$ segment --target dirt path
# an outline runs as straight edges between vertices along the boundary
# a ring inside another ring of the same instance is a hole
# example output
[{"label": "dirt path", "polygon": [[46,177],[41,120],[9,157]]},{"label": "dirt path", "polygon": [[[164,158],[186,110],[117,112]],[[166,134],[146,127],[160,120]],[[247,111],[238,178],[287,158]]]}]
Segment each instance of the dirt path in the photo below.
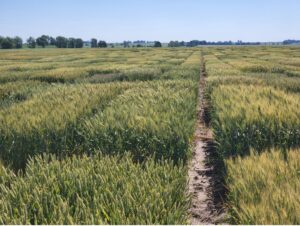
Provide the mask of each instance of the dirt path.
[{"label": "dirt path", "polygon": [[220,187],[220,181],[216,178],[219,178],[216,173],[215,167],[211,164],[208,163],[208,159],[211,154],[207,152],[213,151],[213,137],[212,132],[207,124],[208,124],[207,110],[207,105],[204,94],[205,86],[205,79],[206,75],[205,68],[205,63],[202,56],[201,63],[201,68],[199,90],[199,100],[197,112],[197,125],[194,137],[194,143],[193,156],[189,166],[188,177],[189,175],[189,191],[192,197],[192,206],[190,210],[190,216],[191,214],[190,223],[193,224],[215,224],[223,222],[224,212],[220,204],[221,196],[223,195],[216,194],[216,187]]}]

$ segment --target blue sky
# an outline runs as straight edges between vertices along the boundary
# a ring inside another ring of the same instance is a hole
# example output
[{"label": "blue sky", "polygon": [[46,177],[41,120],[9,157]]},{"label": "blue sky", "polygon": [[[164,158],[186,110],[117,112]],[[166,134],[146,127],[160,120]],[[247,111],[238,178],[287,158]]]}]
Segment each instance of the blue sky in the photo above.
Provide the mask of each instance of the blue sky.
[{"label": "blue sky", "polygon": [[62,35],[68,37],[80,37],[87,41],[93,37],[113,42],[127,40],[158,40],[162,41],[177,40],[183,40],[187,41],[194,39],[216,41],[220,40],[267,41],[280,41],[284,39],[300,39],[300,0],[25,0],[24,0],[0,0],[0,36],[13,36],[18,35],[25,39],[31,36],[37,37],[43,34],[54,36]]}]

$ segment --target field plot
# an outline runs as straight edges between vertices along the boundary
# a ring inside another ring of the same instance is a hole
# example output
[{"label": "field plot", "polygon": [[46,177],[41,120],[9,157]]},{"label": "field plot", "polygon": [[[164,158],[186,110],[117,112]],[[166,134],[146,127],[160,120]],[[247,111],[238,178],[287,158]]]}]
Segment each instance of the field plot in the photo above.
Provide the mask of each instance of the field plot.
[{"label": "field plot", "polygon": [[[212,162],[227,190],[222,204],[227,208],[225,222],[237,224],[299,224],[300,170],[299,150],[300,144],[300,47],[244,47],[233,47],[169,48],[47,49],[0,51],[0,224],[191,224],[191,196],[188,192],[188,172],[196,137],[195,130],[199,122],[199,105],[206,119],[207,134],[213,137],[210,153],[199,153]],[[215,189],[210,192],[216,194],[220,191]],[[216,223],[211,217],[209,222]]]},{"label": "field plot", "polygon": [[300,56],[299,47],[258,47],[220,48],[205,48],[206,71],[208,76],[207,81],[207,95],[209,99],[211,123],[217,145],[218,158],[224,160],[227,173],[228,198],[232,223],[249,224],[300,224],[299,214],[300,210],[299,201],[300,166],[299,161],[300,131],[300,67],[299,62]]},{"label": "field plot", "polygon": [[92,158],[85,156],[80,158],[72,157],[59,161],[52,157],[37,158],[28,163],[25,175],[21,177],[16,175],[4,168],[0,168],[1,183],[0,192],[0,212],[0,223],[11,224],[135,224],[146,224],[155,223],[165,224],[169,223],[182,224],[187,221],[188,200],[185,194],[186,176],[186,169],[181,165],[174,166],[171,162],[166,161],[157,163],[150,159],[142,165],[134,163],[130,156],[118,157],[110,157],[99,155]]},{"label": "field plot", "polygon": [[61,50],[57,49],[46,49],[48,50],[27,51],[29,50],[9,51],[1,51],[0,61],[0,82],[23,80],[34,80],[50,82],[75,82],[85,80],[93,82],[100,82],[120,80],[122,81],[127,80],[152,80],[157,78],[165,72],[175,68],[175,66],[179,66],[185,62],[189,56],[195,52],[191,49],[187,49],[183,51],[176,50],[169,50],[165,51],[149,49],[140,50],[136,49],[121,50],[115,49],[107,49],[103,50],[91,49],[87,50],[81,49],[70,50],[66,49]]},{"label": "field plot", "polygon": [[200,50],[194,49],[149,49],[69,50],[48,49],[38,50],[0,51],[0,137],[1,177],[0,224],[27,224],[31,223],[46,224],[92,224],[96,223],[117,224],[142,223],[183,224],[188,222],[189,198],[186,193],[187,175],[186,163],[190,154],[190,148],[195,124],[199,73]]}]

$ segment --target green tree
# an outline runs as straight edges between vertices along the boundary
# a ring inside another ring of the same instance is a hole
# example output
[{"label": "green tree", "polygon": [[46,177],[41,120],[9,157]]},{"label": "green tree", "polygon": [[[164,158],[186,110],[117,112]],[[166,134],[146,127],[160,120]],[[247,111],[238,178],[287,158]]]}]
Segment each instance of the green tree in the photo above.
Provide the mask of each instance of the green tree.
[{"label": "green tree", "polygon": [[75,48],[76,39],[74,38],[69,38],[68,41],[68,46],[67,44],[68,48]]},{"label": "green tree", "polygon": [[98,47],[101,48],[106,48],[107,47],[107,43],[104,41],[100,40],[98,43]]},{"label": "green tree", "polygon": [[54,39],[56,38],[50,37],[49,38],[49,45],[55,45],[56,40]]},{"label": "green tree", "polygon": [[29,37],[27,40],[27,46],[30,48],[35,48],[36,46],[36,41],[33,37]]},{"label": "green tree", "polygon": [[180,41],[171,41],[168,43],[168,47],[178,47],[185,46],[185,42],[184,41],[178,42]]},{"label": "green tree", "polygon": [[161,42],[157,41],[154,42],[154,47],[158,48],[156,47],[162,47],[162,46]]},{"label": "green tree", "polygon": [[91,48],[97,48],[97,39],[93,38],[91,40]]},{"label": "green tree", "polygon": [[83,46],[83,40],[81,38],[77,38],[75,41],[75,48],[82,48]]},{"label": "green tree", "polygon": [[0,36],[0,49],[1,47],[2,42],[4,39],[4,37]]},{"label": "green tree", "polygon": [[42,36],[37,38],[36,41],[36,43],[39,47],[40,46],[44,48],[49,44],[48,39],[49,36],[43,35]]},{"label": "green tree", "polygon": [[3,37],[1,44],[1,48],[6,49],[12,49],[14,46],[14,40],[12,38],[8,37],[4,38]]},{"label": "green tree", "polygon": [[13,39],[14,43],[14,47],[17,48],[22,48],[23,42],[23,40],[19,37],[17,36]]},{"label": "green tree", "polygon": [[68,44],[68,39],[62,36],[58,36],[57,38],[56,36],[56,40],[55,44],[57,48],[67,48]]},{"label": "green tree", "polygon": [[46,35],[45,35],[40,36],[44,39],[46,39],[48,42],[49,44],[50,36]]},{"label": "green tree", "polygon": [[128,41],[123,41],[123,47],[125,48],[129,48],[130,44],[130,42]]},{"label": "green tree", "polygon": [[171,41],[168,43],[168,47],[175,47],[176,43],[175,45],[175,41]]}]

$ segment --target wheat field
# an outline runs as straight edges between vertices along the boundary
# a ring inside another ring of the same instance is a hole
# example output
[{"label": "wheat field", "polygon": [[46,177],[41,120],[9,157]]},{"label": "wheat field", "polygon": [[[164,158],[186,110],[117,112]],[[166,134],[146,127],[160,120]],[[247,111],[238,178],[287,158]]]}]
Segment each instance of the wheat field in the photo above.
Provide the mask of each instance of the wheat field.
[{"label": "wheat field", "polygon": [[208,106],[209,126],[212,130],[217,155],[215,160],[224,164],[219,169],[228,192],[223,202],[227,212],[225,223],[240,224],[300,224],[299,158],[300,136],[300,47],[270,47],[264,46],[176,48],[78,49],[40,49],[0,50],[0,224],[188,224],[190,219],[191,195],[187,193],[188,180],[188,164],[191,159],[196,127],[200,71],[205,71],[205,96]]}]

